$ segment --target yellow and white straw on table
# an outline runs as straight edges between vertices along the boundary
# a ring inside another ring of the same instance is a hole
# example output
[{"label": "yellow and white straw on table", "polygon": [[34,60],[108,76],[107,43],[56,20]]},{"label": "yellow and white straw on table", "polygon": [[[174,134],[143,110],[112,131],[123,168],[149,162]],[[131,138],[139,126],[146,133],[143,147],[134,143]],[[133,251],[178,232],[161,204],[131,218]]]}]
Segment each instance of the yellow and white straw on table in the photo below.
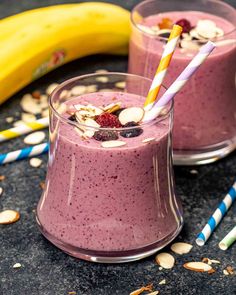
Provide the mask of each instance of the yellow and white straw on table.
[{"label": "yellow and white straw on table", "polygon": [[182,27],[178,25],[174,25],[169,37],[168,41],[166,45],[154,78],[144,105],[144,110],[147,111],[151,109],[155,101],[156,100],[161,87],[162,83],[167,72],[168,67],[172,58],[174,51],[177,45],[182,32]]},{"label": "yellow and white straw on table", "polygon": [[15,138],[20,136],[31,132],[34,131],[48,127],[49,123],[49,118],[47,117],[43,118],[41,118],[37,120],[32,122],[24,123],[21,125],[7,130],[1,131],[0,132],[0,142],[2,142],[10,139]]}]

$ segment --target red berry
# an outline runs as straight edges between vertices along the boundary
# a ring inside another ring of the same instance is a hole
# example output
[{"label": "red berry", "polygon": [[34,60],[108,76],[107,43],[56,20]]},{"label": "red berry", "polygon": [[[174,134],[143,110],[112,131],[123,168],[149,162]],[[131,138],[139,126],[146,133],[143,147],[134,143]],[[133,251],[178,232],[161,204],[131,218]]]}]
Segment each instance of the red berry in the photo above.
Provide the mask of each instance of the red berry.
[{"label": "red berry", "polygon": [[189,33],[192,28],[191,23],[186,19],[181,19],[179,20],[175,23],[183,28],[183,33]]},{"label": "red berry", "polygon": [[122,126],[119,120],[115,115],[108,113],[104,113],[98,116],[97,115],[96,122],[103,128],[118,128],[122,127]]}]

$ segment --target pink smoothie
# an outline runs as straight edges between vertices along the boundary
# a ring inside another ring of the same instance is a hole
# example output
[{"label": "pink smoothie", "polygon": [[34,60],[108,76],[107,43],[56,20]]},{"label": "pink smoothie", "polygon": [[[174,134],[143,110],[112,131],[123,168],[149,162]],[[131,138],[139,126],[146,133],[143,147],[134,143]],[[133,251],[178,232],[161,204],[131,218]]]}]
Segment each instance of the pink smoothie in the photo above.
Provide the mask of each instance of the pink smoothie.
[{"label": "pink smoothie", "polygon": [[[200,149],[204,147],[208,147],[232,139],[236,140],[236,90],[235,83],[236,61],[236,41],[232,44],[216,48],[199,70],[194,75],[188,83],[176,97],[175,101],[174,124],[174,140],[173,145],[175,150],[181,149],[192,150]],[[153,76],[159,63],[165,43],[156,37],[151,37],[146,34],[140,34],[137,29],[133,29],[130,45],[129,72],[153,78]],[[190,21],[193,27],[200,20],[206,19],[214,21],[219,28],[223,29],[225,35],[223,39],[236,39],[235,25],[217,16],[201,12],[193,11],[183,11],[179,12],[169,12],[151,16],[144,19],[142,24],[149,27],[156,25],[165,17],[170,18],[174,23],[179,20],[184,18]],[[168,87],[184,69],[196,53],[195,51],[177,48],[165,79],[164,84]]]},{"label": "pink smoothie", "polygon": [[[141,248],[174,236],[181,227],[182,219],[181,207],[176,200],[172,183],[170,118],[168,117],[157,123],[143,127],[143,133],[137,137],[129,138],[119,137],[119,140],[127,142],[125,146],[113,148],[102,148],[100,142],[93,139],[83,140],[75,130],[73,125],[52,118],[50,155],[47,174],[46,187],[37,209],[37,214],[40,224],[44,231],[62,244],[68,244],[78,248],[101,251],[121,251]],[[144,98],[136,95],[124,93],[104,93],[100,92],[81,96],[68,102],[68,104],[90,103],[96,106],[107,105],[115,98],[126,106],[142,106]],[[152,137],[156,139],[149,143],[143,143],[142,140]]]}]

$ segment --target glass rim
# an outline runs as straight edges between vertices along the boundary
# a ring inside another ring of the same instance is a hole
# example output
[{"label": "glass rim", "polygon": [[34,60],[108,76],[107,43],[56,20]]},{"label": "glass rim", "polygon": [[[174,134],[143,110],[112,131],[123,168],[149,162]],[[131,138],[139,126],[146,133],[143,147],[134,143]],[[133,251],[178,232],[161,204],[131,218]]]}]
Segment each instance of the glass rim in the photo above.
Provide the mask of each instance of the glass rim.
[{"label": "glass rim", "polygon": [[[142,123],[142,124],[136,126],[126,127],[115,128],[99,127],[91,126],[74,121],[70,120],[62,115],[57,110],[53,105],[53,99],[56,94],[61,90],[62,91],[65,86],[76,81],[81,80],[86,78],[102,76],[115,76],[115,75],[119,76],[123,76],[136,78],[148,81],[151,85],[152,80],[148,78],[141,76],[133,74],[118,72],[112,72],[96,73],[97,72],[78,76],[69,79],[63,82],[56,87],[50,95],[49,98],[49,107],[53,113],[58,119],[67,124],[72,125],[75,127],[80,127],[80,125],[83,129],[85,127],[89,129],[99,131],[97,130],[104,131],[111,131],[118,132],[122,131],[135,129],[140,128],[144,128],[160,122],[164,120],[173,112],[174,104],[174,99],[173,99],[167,104],[164,106],[169,106],[168,110],[165,114],[150,121]],[[166,90],[167,89],[164,85],[160,86],[162,87]],[[84,95],[83,93],[82,95],[78,95],[78,97]],[[96,92],[90,92],[93,93],[98,93]]]},{"label": "glass rim", "polygon": [[[131,23],[135,28],[143,34],[154,39],[157,39],[161,41],[165,41],[165,42],[169,39],[165,37],[161,37],[155,34],[151,34],[143,30],[139,27],[137,22],[134,20],[133,16],[135,11],[137,11],[137,9],[149,3],[157,1],[158,0],[145,0],[135,5],[131,11],[130,17]],[[206,40],[208,41],[212,41],[221,40],[226,36],[231,34],[236,31],[236,25],[230,22],[233,26],[234,28],[230,31],[226,33],[222,36],[218,38],[213,38]],[[217,0],[207,0],[205,1],[216,3],[226,7],[231,10],[236,12],[236,11],[234,8],[234,7],[227,3]],[[188,40],[186,41],[197,43],[198,41],[202,41],[206,39],[203,38],[202,39],[196,40]],[[200,10],[199,10],[200,12],[202,11]]]}]

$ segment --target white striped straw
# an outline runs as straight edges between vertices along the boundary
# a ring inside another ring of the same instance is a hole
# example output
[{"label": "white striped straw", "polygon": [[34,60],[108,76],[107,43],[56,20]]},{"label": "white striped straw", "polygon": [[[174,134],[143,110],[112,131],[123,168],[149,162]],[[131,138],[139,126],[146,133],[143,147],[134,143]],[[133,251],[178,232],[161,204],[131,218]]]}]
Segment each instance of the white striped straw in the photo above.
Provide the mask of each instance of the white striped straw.
[{"label": "white striped straw", "polygon": [[199,246],[203,246],[208,239],[216,228],[232,204],[236,199],[236,180],[226,196],[225,197],[216,210],[210,218],[207,223],[203,229],[199,234],[196,240],[196,242]]},{"label": "white striped straw", "polygon": [[49,144],[47,143],[44,143],[28,147],[23,149],[3,154],[0,154],[0,165],[2,165],[6,163],[12,162],[26,158],[42,154],[48,152]]}]

